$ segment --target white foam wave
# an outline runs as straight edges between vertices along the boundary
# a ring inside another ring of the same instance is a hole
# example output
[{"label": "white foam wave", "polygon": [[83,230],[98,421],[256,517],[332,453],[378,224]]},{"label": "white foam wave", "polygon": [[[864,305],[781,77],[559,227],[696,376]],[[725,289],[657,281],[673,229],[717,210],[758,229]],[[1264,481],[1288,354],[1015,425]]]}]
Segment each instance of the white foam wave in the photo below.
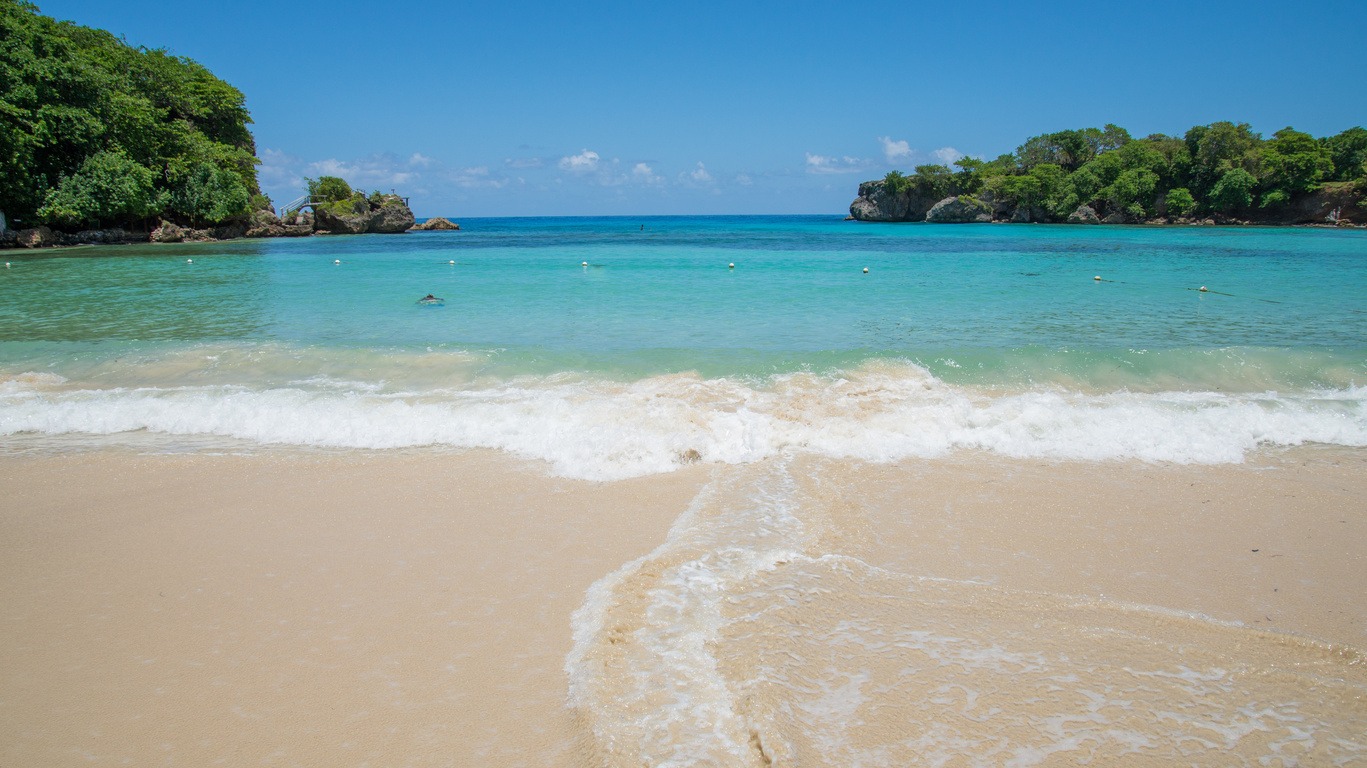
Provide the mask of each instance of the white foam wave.
[{"label": "white foam wave", "polygon": [[556,474],[593,479],[614,479],[669,471],[692,459],[739,464],[792,451],[881,462],[938,456],[957,449],[979,449],[1017,457],[1089,460],[1136,459],[1185,463],[1234,463],[1259,447],[1317,443],[1367,447],[1367,388],[1292,393],[1128,392],[1089,394],[1056,390],[991,393],[945,384],[917,366],[870,364],[839,379],[804,373],[776,377],[761,384],[677,374],[624,382],[553,376],[464,385],[460,388],[386,392],[372,385],[323,377],[263,388],[232,385],[90,388],[47,374],[21,374],[0,382],[0,436],[22,433],[107,435],[140,430],[173,435],[209,435],[288,445],[379,449],[430,446],[500,449],[549,462]]}]

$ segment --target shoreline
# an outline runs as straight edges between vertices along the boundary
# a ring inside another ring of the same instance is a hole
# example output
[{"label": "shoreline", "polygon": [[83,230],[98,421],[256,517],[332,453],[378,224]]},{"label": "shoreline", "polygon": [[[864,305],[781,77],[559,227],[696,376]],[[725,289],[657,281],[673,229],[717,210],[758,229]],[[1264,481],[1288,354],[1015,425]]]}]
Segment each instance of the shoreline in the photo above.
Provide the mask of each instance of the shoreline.
[{"label": "shoreline", "polygon": [[[591,765],[593,748],[565,701],[572,618],[589,585],[656,548],[703,488],[746,468],[697,463],[671,473],[605,483],[548,476],[546,466],[491,451],[306,453],[281,451],[245,456],[141,455],[128,450],[49,456],[0,456],[0,475],[11,501],[0,516],[0,607],[7,658],[0,666],[0,757],[15,764],[201,764],[274,760],[303,764],[347,763]],[[832,549],[911,576],[1126,605],[1136,603],[1363,651],[1367,646],[1367,616],[1354,597],[1367,591],[1367,450],[1311,446],[1257,453],[1244,464],[1194,465],[1023,460],[966,451],[941,459],[879,464],[797,457],[798,478],[829,520]]]},{"label": "shoreline", "polygon": [[[1039,225],[1104,229],[1127,228],[1162,229],[1182,229],[1194,227],[1204,229],[1277,229],[1367,230],[1367,223],[1357,224],[1347,221],[1336,224],[1310,222],[1282,223],[1247,221],[1224,222],[1186,221],[1080,224],[1067,222],[1017,222],[1006,220],[958,223],[932,222],[917,219],[891,220],[860,219],[846,215],[841,221],[863,224],[927,225],[957,227],[975,224],[998,226],[1032,226]],[[304,234],[280,234],[253,236],[208,237],[171,241],[160,241],[149,238],[154,231],[148,231],[146,238],[92,239],[86,241],[31,245],[22,245],[11,239],[0,240],[0,250],[18,253],[104,246],[176,245],[213,244],[243,240],[264,240],[310,238],[320,236],[336,237],[348,234],[319,230]],[[518,220],[531,218],[554,219],[589,219],[616,218],[632,221],[665,218],[708,218],[712,216],[585,216],[517,216],[473,217],[477,219],[501,219]],[[840,214],[717,214],[715,218],[765,218],[820,217],[834,219]],[[374,235],[411,234],[417,232],[462,231],[458,229],[423,229],[416,225],[402,232],[367,232],[355,234]],[[58,238],[73,238],[80,235],[53,231]],[[6,230],[5,235],[31,230]]]}]

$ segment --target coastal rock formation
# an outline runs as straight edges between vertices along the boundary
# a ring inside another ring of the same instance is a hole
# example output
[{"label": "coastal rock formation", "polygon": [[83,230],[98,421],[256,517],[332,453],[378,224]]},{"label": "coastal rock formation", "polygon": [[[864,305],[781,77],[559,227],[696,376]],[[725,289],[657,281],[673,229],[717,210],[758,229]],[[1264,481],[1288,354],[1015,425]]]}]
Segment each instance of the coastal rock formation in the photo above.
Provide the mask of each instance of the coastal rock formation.
[{"label": "coastal rock formation", "polygon": [[1076,210],[1067,217],[1067,223],[1074,224],[1100,224],[1101,220],[1095,211],[1090,206],[1084,205],[1080,205]]},{"label": "coastal rock formation", "polygon": [[314,231],[330,234],[362,234],[368,231],[370,223],[370,212],[367,205],[362,212],[355,209],[366,204],[363,199],[348,209],[330,205],[321,205],[315,208],[315,218]]},{"label": "coastal rock formation", "polygon": [[948,197],[936,203],[925,215],[925,221],[932,223],[987,223],[992,221],[992,207],[977,198],[965,195],[954,197]]},{"label": "coastal rock formation", "polygon": [[185,238],[185,230],[182,228],[170,222],[163,220],[158,228],[154,229],[149,235],[150,242],[171,243],[177,243],[182,242]]},{"label": "coastal rock formation", "polygon": [[376,209],[371,212],[367,231],[373,233],[381,233],[390,234],[406,232],[415,225],[415,218],[410,208],[399,198],[388,198]]},{"label": "coastal rock formation", "polygon": [[433,217],[420,224],[417,224],[411,228],[411,231],[453,231],[460,230],[460,225],[452,222],[443,217]]},{"label": "coastal rock formation", "polygon": [[321,233],[336,234],[352,234],[375,233],[393,234],[407,232],[416,222],[411,210],[401,198],[393,195],[386,195],[368,200],[358,195],[350,200],[316,206],[314,211],[315,217],[314,230]]},{"label": "coastal rock formation", "polygon": [[45,226],[40,226],[35,228],[19,230],[16,235],[15,241],[18,246],[29,248],[45,247],[57,245],[61,242],[57,235],[49,228]]},{"label": "coastal rock formation", "polygon": [[280,237],[295,237],[312,235],[313,229],[313,215],[306,213],[293,215],[283,222],[271,211],[262,210],[254,212],[248,219],[246,226],[245,236],[251,238]]},{"label": "coastal rock formation", "polygon": [[938,201],[912,190],[895,193],[888,190],[884,180],[862,182],[859,187],[859,197],[850,205],[850,216],[856,220],[885,222],[902,221],[923,221],[930,208]]}]

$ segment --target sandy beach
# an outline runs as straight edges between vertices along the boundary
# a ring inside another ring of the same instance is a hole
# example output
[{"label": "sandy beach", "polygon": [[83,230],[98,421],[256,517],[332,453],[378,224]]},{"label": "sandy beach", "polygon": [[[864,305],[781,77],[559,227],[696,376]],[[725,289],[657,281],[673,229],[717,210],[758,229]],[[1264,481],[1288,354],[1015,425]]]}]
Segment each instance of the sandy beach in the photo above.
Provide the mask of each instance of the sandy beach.
[{"label": "sandy beach", "polygon": [[[7,456],[0,466],[0,765],[584,765],[601,759],[566,702],[572,616],[595,581],[658,547],[701,489],[732,468],[696,464],[676,473],[608,483],[552,478],[541,465],[493,453],[264,453],[246,456],[141,455],[110,451],[47,457]],[[1367,640],[1367,456],[1360,451],[1309,447],[1258,455],[1243,465],[1206,466],[1019,460],[972,454],[884,465],[800,458],[796,477],[826,518],[825,548],[898,573],[1060,596],[1154,606],[1361,650]]]}]

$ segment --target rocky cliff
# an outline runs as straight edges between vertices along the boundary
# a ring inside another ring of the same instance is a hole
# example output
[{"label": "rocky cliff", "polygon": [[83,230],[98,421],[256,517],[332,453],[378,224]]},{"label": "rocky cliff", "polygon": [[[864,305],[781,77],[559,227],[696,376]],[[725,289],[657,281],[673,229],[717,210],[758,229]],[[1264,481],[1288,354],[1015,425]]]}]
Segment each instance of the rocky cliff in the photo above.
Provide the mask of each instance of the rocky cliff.
[{"label": "rocky cliff", "polygon": [[997,199],[987,190],[974,196],[952,194],[940,199],[933,199],[914,189],[890,193],[884,180],[873,180],[859,184],[858,197],[850,204],[850,218],[861,221],[886,222],[970,223],[975,222],[1149,224],[1223,224],[1367,226],[1367,200],[1361,190],[1349,183],[1327,183],[1315,191],[1299,196],[1285,204],[1243,212],[1240,216],[1161,217],[1143,220],[1113,210],[1103,218],[1093,207],[1082,205],[1065,217],[1057,217],[1040,208],[1019,206]]},{"label": "rocky cliff", "polygon": [[65,245],[199,242],[240,238],[291,237],[325,234],[403,233],[414,227],[415,217],[403,199],[394,195],[383,195],[370,199],[358,196],[351,200],[319,205],[316,212],[296,211],[283,220],[267,209],[255,211],[243,218],[230,220],[217,227],[197,229],[163,220],[146,231],[116,228],[73,232],[55,231],[45,226],[28,229],[0,231],[0,248],[36,248]]},{"label": "rocky cliff", "polygon": [[402,198],[394,195],[385,195],[369,199],[358,195],[350,200],[321,204],[315,208],[315,231],[328,234],[353,234],[376,233],[389,234],[405,232],[415,224],[415,217]]}]

